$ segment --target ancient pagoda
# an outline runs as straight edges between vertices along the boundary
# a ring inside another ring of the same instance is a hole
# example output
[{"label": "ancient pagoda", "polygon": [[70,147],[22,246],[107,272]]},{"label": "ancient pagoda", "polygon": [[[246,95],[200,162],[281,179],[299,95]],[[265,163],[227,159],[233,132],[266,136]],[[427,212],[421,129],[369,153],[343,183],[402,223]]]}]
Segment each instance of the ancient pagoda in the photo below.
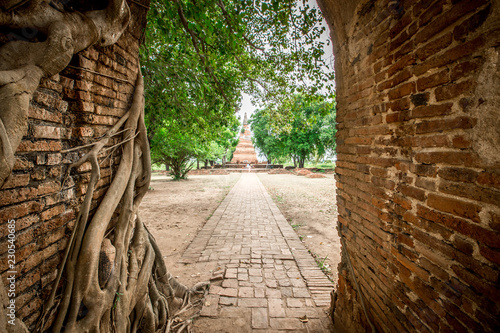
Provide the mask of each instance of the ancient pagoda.
[{"label": "ancient pagoda", "polygon": [[251,133],[249,127],[247,118],[247,114],[245,112],[244,116],[243,125],[240,134],[239,142],[234,152],[232,157],[231,164],[257,164],[258,162],[257,155],[254,148],[253,144],[251,140]]}]

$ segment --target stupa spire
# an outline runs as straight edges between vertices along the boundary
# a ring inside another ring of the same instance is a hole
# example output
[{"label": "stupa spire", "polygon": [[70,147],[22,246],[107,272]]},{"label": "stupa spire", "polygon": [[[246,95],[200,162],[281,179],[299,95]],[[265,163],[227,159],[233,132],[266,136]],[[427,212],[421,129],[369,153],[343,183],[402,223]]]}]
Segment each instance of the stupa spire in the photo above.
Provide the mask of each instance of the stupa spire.
[{"label": "stupa spire", "polygon": [[248,124],[247,113],[245,112],[244,116],[243,125],[247,125]]}]

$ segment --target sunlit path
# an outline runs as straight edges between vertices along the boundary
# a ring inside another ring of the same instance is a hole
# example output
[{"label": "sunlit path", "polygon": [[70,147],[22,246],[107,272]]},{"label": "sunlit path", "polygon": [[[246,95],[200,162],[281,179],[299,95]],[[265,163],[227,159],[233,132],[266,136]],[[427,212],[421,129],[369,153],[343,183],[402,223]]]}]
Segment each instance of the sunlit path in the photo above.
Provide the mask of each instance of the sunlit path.
[{"label": "sunlit path", "polygon": [[187,249],[182,260],[189,263],[200,262],[216,262],[220,269],[213,274],[221,274],[222,280],[213,284],[201,312],[201,318],[195,322],[196,332],[279,332],[283,331],[306,332],[327,332],[330,320],[325,312],[330,302],[330,295],[333,285],[318,267],[289,224],[276,206],[255,174],[244,174]]}]

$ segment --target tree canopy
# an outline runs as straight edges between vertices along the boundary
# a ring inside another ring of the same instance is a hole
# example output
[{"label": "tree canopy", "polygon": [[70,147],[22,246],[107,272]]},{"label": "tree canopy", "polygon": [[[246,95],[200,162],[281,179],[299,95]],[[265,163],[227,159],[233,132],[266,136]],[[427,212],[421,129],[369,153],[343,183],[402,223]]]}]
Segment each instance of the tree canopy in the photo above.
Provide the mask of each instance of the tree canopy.
[{"label": "tree canopy", "polygon": [[264,108],[253,114],[250,120],[251,128],[254,134],[253,140],[256,147],[270,160],[283,158],[292,159],[299,167],[303,167],[306,160],[314,156],[320,158],[334,151],[336,147],[335,136],[336,131],[335,124],[335,110],[334,103],[329,101],[322,96],[306,99],[299,95],[291,99],[290,108],[289,112],[292,116],[289,129],[285,130],[276,127],[269,114]]},{"label": "tree canopy", "polygon": [[286,97],[300,92],[306,98],[319,89],[331,89],[333,74],[323,59],[323,44],[319,38],[325,28],[321,23],[322,17],[319,9],[311,7],[305,2],[274,0],[172,0],[152,0],[148,18],[148,24],[145,34],[145,42],[141,50],[141,61],[145,78],[146,122],[152,151],[170,151],[156,146],[165,144],[164,135],[180,138],[187,135],[208,146],[230,127],[240,103],[243,92],[249,93],[258,104],[266,107],[267,112],[272,116],[279,110],[286,113],[288,108],[281,106]]}]

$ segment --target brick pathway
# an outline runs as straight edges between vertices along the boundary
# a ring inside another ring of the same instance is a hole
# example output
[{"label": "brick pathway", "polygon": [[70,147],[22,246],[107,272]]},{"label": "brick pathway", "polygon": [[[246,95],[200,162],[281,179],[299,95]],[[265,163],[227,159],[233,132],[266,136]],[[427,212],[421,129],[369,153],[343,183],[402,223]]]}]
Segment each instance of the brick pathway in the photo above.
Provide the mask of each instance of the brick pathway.
[{"label": "brick pathway", "polygon": [[331,332],[330,320],[325,312],[330,302],[330,295],[333,285],[321,271],[296,234],[279,210],[255,174],[250,173],[243,175],[184,253],[182,261],[186,263],[203,262],[216,262],[220,269],[214,272],[214,280],[201,312],[201,318],[195,322],[195,331],[200,333],[217,332]]}]

